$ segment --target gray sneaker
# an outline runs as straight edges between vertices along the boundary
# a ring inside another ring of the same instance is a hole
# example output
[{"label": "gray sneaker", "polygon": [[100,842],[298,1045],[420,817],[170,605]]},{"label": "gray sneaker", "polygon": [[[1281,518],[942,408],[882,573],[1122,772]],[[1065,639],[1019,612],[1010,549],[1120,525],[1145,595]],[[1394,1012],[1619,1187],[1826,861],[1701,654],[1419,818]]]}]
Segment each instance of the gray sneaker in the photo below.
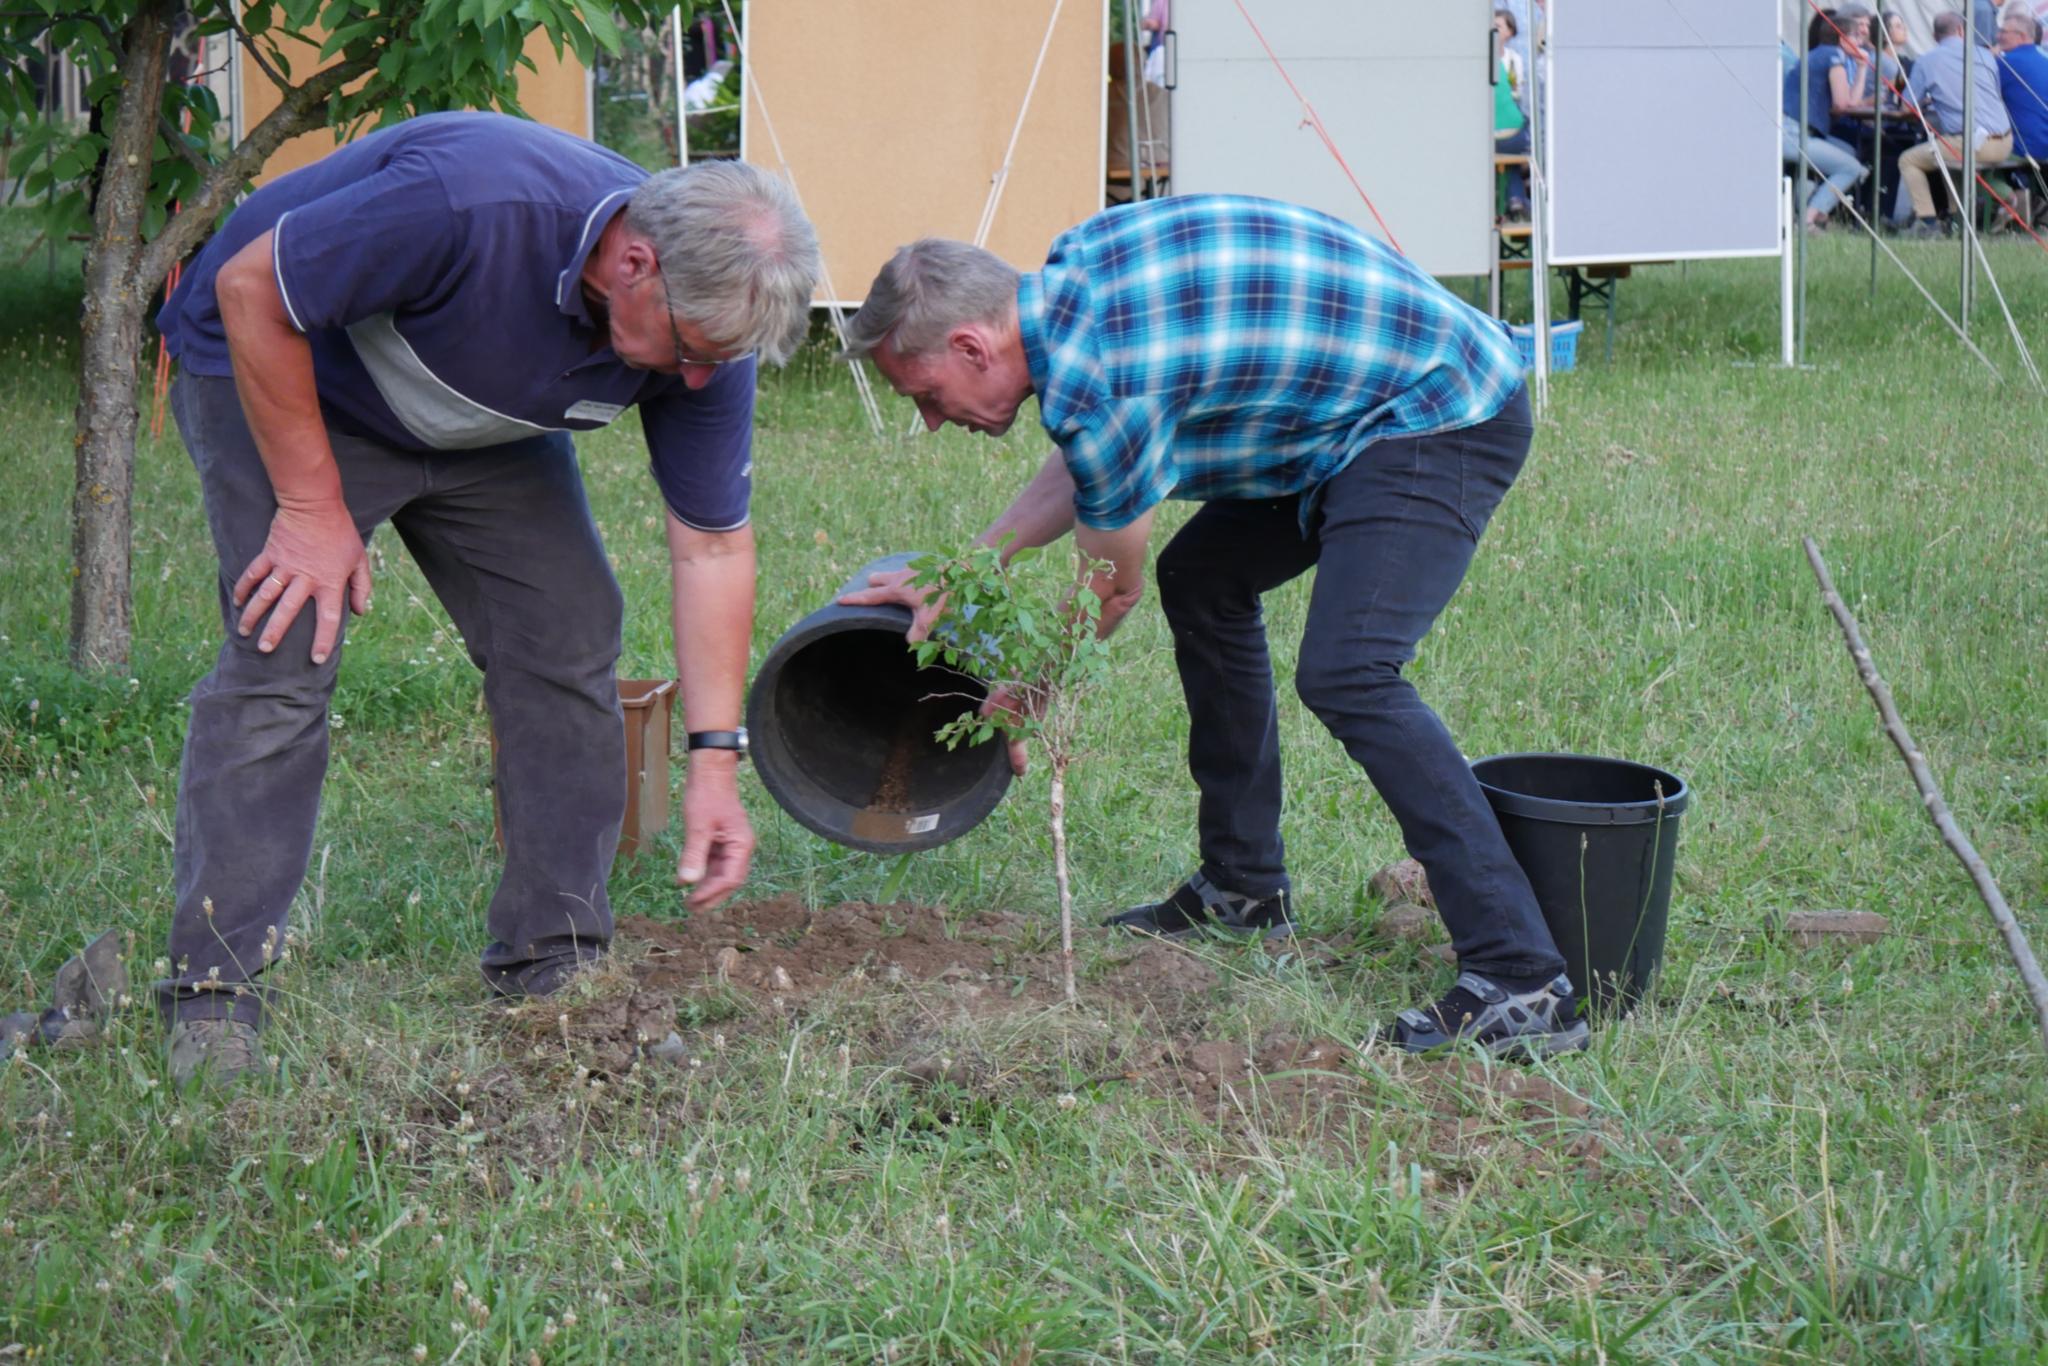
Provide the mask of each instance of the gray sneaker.
[{"label": "gray sneaker", "polygon": [[1444,996],[1428,1007],[1404,1010],[1379,1038],[1394,1047],[1410,1053],[1427,1053],[1462,1042],[1473,1042],[1493,1056],[1502,1058],[1541,1057],[1587,1048],[1590,1028],[1578,1015],[1569,978],[1561,974],[1535,991],[1515,993],[1476,973],[1463,972]]},{"label": "gray sneaker", "polygon": [[169,1059],[173,1083],[179,1090],[189,1087],[195,1078],[203,1077],[209,1086],[226,1086],[246,1075],[268,1070],[259,1048],[256,1027],[233,1019],[197,1019],[175,1023],[169,1037]]},{"label": "gray sneaker", "polygon": [[1104,926],[1180,940],[1202,937],[1213,932],[1240,937],[1274,941],[1290,939],[1294,932],[1290,892],[1284,888],[1263,898],[1225,892],[1196,872],[1163,901],[1136,907],[1104,920]]}]

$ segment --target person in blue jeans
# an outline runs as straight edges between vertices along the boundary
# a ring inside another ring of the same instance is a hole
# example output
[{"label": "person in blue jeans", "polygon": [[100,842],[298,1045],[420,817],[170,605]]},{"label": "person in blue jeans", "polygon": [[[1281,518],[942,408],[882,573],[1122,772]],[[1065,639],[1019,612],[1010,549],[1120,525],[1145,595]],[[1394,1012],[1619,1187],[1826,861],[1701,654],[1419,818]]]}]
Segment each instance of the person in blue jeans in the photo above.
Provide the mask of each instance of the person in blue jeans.
[{"label": "person in blue jeans", "polygon": [[[1531,148],[1529,124],[1521,105],[1524,81],[1512,44],[1516,34],[1516,20],[1507,10],[1495,10],[1493,22],[1501,57],[1495,74],[1494,95],[1495,154],[1527,155]],[[1529,211],[1525,173],[1518,164],[1503,168],[1506,199],[1506,217],[1512,221],[1526,221]]]},{"label": "person in blue jeans", "polygon": [[[1832,23],[1815,19],[1804,72],[1795,64],[1783,81],[1782,156],[1795,167],[1794,182],[1801,190],[1804,220],[1809,231],[1824,231],[1833,207],[1869,173],[1850,144],[1834,135],[1837,115],[1845,115],[1857,106],[1852,80],[1857,67],[1837,41],[1838,31],[1853,35],[1867,31],[1868,14],[1855,5],[1835,13]],[[1805,102],[1807,167],[1799,165],[1802,94]],[[1820,184],[1808,191],[1806,173],[1809,167],[1822,177]]]},{"label": "person in blue jeans", "polygon": [[[1058,448],[981,539],[1009,554],[1073,533],[1079,550],[1111,568],[1091,580],[1107,635],[1140,600],[1153,517],[1167,497],[1203,504],[1157,556],[1156,577],[1190,717],[1188,765],[1199,794],[1199,868],[1162,900],[1110,916],[1110,927],[1175,938],[1222,932],[1284,941],[1296,926],[1280,828],[1283,792],[1274,681],[1261,609],[1263,595],[1313,570],[1316,575],[1294,680],[1295,692],[1365,770],[1427,874],[1459,958],[1459,976],[1439,1000],[1402,1013],[1379,1037],[1415,1052],[1469,1039],[1500,1055],[1581,1048],[1588,1040],[1561,957],[1532,891],[1456,741],[1402,672],[1463,579],[1488,521],[1526,460],[1533,431],[1521,363],[1504,326],[1456,298],[1396,251],[1339,220],[1290,204],[1238,196],[1178,196],[1109,209],[1056,238],[1041,270],[1021,276],[998,257],[963,243],[928,238],[903,249],[882,269],[847,331],[847,354],[867,357],[934,429],[947,422],[999,436],[1035,394],[1041,425]],[[910,605],[919,639],[941,610],[900,570],[841,601]]]}]

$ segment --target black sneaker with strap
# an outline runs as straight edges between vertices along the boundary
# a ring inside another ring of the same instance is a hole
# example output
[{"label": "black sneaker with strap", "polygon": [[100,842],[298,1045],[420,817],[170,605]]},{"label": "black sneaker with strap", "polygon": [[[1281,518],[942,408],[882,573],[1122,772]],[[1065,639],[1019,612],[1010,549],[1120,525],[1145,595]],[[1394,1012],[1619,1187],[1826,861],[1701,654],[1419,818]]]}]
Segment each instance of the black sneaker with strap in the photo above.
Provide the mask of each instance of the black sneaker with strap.
[{"label": "black sneaker with strap", "polygon": [[1290,891],[1284,888],[1265,897],[1252,897],[1224,891],[1196,872],[1163,901],[1133,908],[1105,919],[1104,926],[1180,940],[1216,934],[1276,941],[1291,938],[1294,932]]},{"label": "black sneaker with strap", "polygon": [[1579,1017],[1569,978],[1562,974],[1532,990],[1516,991],[1476,973],[1461,972],[1446,995],[1428,1006],[1404,1011],[1375,1040],[1409,1053],[1426,1053],[1464,1042],[1475,1043],[1496,1058],[1542,1057],[1585,1049],[1590,1033],[1587,1023]]}]

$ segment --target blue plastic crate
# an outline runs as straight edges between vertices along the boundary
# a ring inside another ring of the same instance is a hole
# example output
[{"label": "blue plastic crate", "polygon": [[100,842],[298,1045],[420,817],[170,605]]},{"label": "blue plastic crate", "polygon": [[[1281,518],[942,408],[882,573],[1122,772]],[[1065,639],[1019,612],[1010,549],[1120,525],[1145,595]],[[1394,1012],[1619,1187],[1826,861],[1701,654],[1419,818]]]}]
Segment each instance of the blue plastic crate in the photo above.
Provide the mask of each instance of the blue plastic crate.
[{"label": "blue plastic crate", "polygon": [[[1554,372],[1570,371],[1575,368],[1578,341],[1583,328],[1583,321],[1553,322],[1550,326],[1550,369]],[[1510,325],[1508,329],[1515,342],[1525,370],[1534,368],[1535,329],[1533,325]]]}]

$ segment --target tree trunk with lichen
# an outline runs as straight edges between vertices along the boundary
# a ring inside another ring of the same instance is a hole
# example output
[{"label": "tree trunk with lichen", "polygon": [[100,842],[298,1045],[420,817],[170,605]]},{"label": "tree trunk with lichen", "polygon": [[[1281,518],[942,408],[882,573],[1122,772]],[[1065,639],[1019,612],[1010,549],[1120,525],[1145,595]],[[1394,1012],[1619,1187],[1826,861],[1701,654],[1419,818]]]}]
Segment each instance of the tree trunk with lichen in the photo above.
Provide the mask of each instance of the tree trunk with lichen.
[{"label": "tree trunk with lichen", "polygon": [[175,5],[171,0],[148,0],[121,33],[121,97],[96,201],[81,320],[79,396],[76,418],[70,658],[75,668],[120,670],[128,667],[132,635],[130,580],[131,511],[143,314],[149,297],[141,267],[145,254],[142,231]]},{"label": "tree trunk with lichen", "polygon": [[176,135],[161,113],[176,0],[145,0],[119,39],[121,91],[94,208],[94,230],[86,262],[76,420],[70,658],[74,667],[87,670],[126,670],[132,645],[131,566],[133,481],[146,310],[158,284],[204,237],[282,142],[321,123],[330,96],[374,67],[375,53],[326,66],[295,87],[280,83],[281,102],[220,162],[205,168],[203,184],[150,242],[142,237],[157,138]]}]

